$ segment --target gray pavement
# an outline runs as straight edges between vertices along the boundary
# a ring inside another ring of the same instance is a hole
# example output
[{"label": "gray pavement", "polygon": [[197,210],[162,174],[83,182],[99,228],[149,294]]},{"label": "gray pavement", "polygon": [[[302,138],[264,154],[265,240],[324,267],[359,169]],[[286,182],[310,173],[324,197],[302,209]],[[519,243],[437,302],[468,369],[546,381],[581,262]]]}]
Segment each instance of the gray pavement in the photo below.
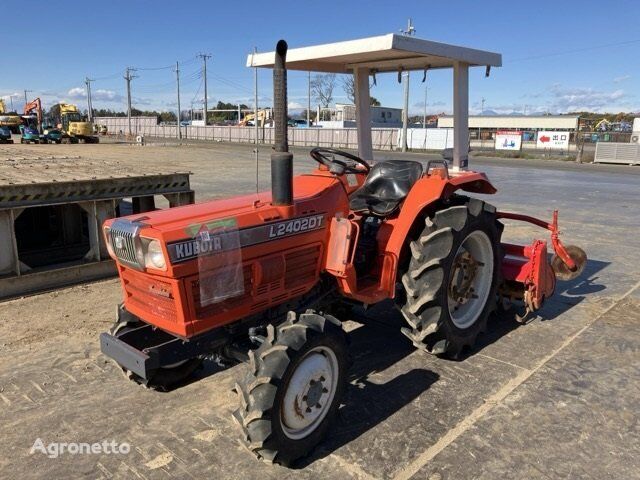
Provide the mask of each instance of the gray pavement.
[{"label": "gray pavement", "polygon": [[[591,258],[583,276],[572,282],[560,282],[556,293],[530,324],[520,326],[509,312],[496,317],[474,351],[462,361],[445,361],[415,351],[398,330],[403,321],[388,303],[364,312],[358,310],[348,323],[355,360],[344,405],[329,438],[295,469],[264,465],[251,457],[238,442],[238,432],[229,415],[236,403],[231,388],[246,366],[240,365],[222,370],[209,363],[192,383],[169,393],[151,392],[126,381],[116,367],[99,353],[96,333],[107,328],[120,293],[117,280],[108,280],[0,304],[0,478],[261,478],[414,478],[419,479],[640,478],[640,405],[640,265],[640,215],[637,211],[640,168],[581,165],[560,162],[477,158],[471,167],[487,172],[500,191],[489,200],[502,209],[548,217],[558,207],[564,240],[582,246]],[[174,147],[86,146],[79,155],[100,156],[135,166],[161,167],[170,165],[195,172],[192,183],[200,200],[253,191],[254,165],[250,147],[233,145]],[[132,445],[128,455],[63,455],[55,460],[29,451],[37,437],[48,442],[92,442],[110,439]],[[509,222],[504,237],[511,241],[528,241],[542,231]],[[296,172],[313,167],[302,149],[296,149]],[[263,187],[268,180],[268,152],[263,151],[260,172]],[[382,154],[378,157],[427,158],[414,155]]]}]

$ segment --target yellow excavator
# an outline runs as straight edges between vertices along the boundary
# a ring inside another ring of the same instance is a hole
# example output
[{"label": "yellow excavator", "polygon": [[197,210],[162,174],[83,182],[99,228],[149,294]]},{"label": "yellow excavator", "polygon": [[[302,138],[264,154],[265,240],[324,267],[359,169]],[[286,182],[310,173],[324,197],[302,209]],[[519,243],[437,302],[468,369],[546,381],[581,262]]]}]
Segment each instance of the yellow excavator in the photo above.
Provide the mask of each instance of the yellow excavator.
[{"label": "yellow excavator", "polygon": [[[270,111],[262,109],[264,110],[258,110],[257,115],[258,113],[258,126],[264,126],[265,123],[269,118]],[[250,113],[245,115],[238,125],[242,126],[246,126],[253,125],[255,118],[255,113]]]},{"label": "yellow excavator", "polygon": [[6,105],[3,99],[0,99],[0,127],[6,127],[10,129],[12,133],[19,133],[20,125],[24,124],[22,117],[16,112],[11,112],[7,111]]},{"label": "yellow excavator", "polygon": [[76,105],[63,103],[59,103],[51,108],[49,114],[54,124],[71,138],[87,143],[99,143],[99,138],[95,135],[93,123],[87,120],[78,109]]}]

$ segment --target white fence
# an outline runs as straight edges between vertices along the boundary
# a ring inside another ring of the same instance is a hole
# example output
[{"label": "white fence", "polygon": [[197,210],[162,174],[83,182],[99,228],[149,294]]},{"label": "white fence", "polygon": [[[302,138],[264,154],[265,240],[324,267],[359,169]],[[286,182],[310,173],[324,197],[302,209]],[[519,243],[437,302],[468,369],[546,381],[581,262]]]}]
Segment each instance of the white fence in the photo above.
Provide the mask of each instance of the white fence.
[{"label": "white fence", "polygon": [[[442,150],[446,148],[453,148],[453,140],[454,136],[452,128],[412,128],[407,130],[407,140],[408,148],[412,149],[431,150]],[[402,129],[399,129],[397,148],[402,148]]]},{"label": "white fence", "polygon": [[[357,130],[353,128],[288,128],[289,144],[295,146],[312,147],[316,146],[351,149],[357,149]],[[188,139],[221,142],[255,143],[255,127],[227,126],[190,126],[181,127],[182,139]],[[452,128],[412,128],[407,130],[408,148],[414,150],[442,150],[446,148],[453,148],[453,140],[454,136]],[[177,126],[157,124],[146,117],[132,117],[131,122],[132,134],[163,138],[177,138]],[[372,128],[372,147],[377,150],[393,150],[400,149],[402,145],[402,129],[394,128]],[[108,127],[108,134],[125,134],[128,130],[128,119],[124,117],[97,117],[94,122]],[[258,132],[258,143],[273,143],[274,129],[269,127],[259,127]],[[495,145],[495,139],[486,139],[480,140],[470,139],[470,148],[492,150]],[[522,142],[522,148],[528,150],[537,150],[536,142]],[[575,143],[570,143],[568,151],[575,151]]]},{"label": "white fence", "polygon": [[[357,149],[357,130],[353,128],[344,129],[314,128],[289,128],[288,132],[289,144],[295,146],[316,146],[351,149]],[[252,127],[230,126],[182,126],[181,131],[183,139],[204,140],[222,142],[255,143],[256,130]],[[140,122],[135,122],[132,117],[132,134],[152,137],[177,138],[177,125],[151,125]],[[383,150],[394,150],[397,144],[398,129],[372,129],[372,143],[374,149]],[[128,130],[128,118],[114,118],[102,123],[96,118],[96,123],[106,125],[108,129],[108,134],[125,134]],[[273,143],[274,128],[262,127],[257,130],[259,143]]]}]

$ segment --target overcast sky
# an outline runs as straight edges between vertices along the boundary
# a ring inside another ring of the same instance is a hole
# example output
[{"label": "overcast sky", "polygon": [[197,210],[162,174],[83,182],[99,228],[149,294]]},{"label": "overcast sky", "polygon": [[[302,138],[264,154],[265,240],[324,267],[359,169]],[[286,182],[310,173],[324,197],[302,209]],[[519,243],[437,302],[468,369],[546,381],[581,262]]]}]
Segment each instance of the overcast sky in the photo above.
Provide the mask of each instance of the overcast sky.
[{"label": "overcast sky", "polygon": [[[174,62],[181,61],[182,107],[200,106],[203,97],[200,52],[210,53],[208,90],[211,103],[219,101],[253,103],[253,72],[245,67],[246,55],[256,47],[261,51],[272,50],[280,37],[287,40],[291,48],[396,32],[405,27],[408,17],[412,17],[417,37],[503,53],[503,68],[494,69],[490,78],[484,78],[484,68],[473,69],[470,78],[470,112],[478,114],[484,97],[484,109],[498,113],[592,111],[640,111],[640,1],[543,1],[529,2],[497,1],[339,1],[276,1],[209,2],[141,1],[74,2],[61,0],[53,3],[29,3],[29,22],[6,20],[19,18],[25,6],[8,2],[3,9],[3,26],[0,30],[0,97],[13,96],[14,108],[23,109],[25,88],[30,99],[40,95],[46,108],[60,99],[86,107],[84,77],[97,79],[92,85],[94,108],[126,109],[124,71],[127,66],[139,68],[132,83],[133,106],[140,109],[176,109]],[[423,85],[421,73],[411,75],[410,113],[422,113],[426,87],[428,113],[450,112],[452,100],[450,71],[433,71]],[[372,92],[385,106],[402,106],[402,89],[393,74],[379,76]],[[289,98],[292,108],[307,106],[306,72],[289,72]],[[262,104],[271,104],[271,73],[260,71],[259,90]],[[334,101],[347,101],[339,81]]]}]

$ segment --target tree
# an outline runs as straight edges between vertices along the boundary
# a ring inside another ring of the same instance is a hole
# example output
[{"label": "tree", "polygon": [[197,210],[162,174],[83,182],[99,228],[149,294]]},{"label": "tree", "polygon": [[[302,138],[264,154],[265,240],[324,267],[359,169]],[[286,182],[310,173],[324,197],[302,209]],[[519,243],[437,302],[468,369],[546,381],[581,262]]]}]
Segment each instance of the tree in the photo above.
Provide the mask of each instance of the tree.
[{"label": "tree", "polygon": [[316,74],[311,82],[311,88],[314,99],[323,107],[326,108],[333,102],[333,93],[336,83],[336,74]]},{"label": "tree", "polygon": [[[341,78],[342,88],[348,98],[352,104],[355,104],[355,80],[353,75],[346,75]],[[380,103],[375,97],[371,96],[370,99],[370,106],[380,106]],[[370,88],[372,86],[370,83]]]},{"label": "tree", "polygon": [[355,80],[353,75],[349,74],[342,77],[341,80],[342,87],[344,92],[351,103],[355,104]]}]

